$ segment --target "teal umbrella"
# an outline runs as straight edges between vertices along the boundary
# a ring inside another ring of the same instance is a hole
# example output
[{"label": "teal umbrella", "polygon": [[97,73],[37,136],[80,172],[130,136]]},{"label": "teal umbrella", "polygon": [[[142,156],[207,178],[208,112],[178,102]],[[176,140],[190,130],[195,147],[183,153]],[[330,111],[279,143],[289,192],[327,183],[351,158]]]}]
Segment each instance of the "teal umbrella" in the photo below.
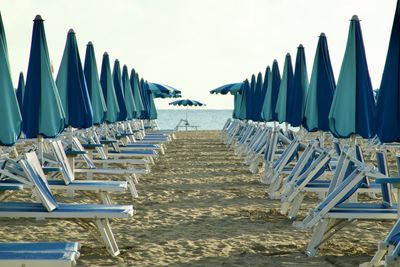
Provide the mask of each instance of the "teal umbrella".
[{"label": "teal umbrella", "polygon": [[133,68],[131,71],[130,80],[132,92],[134,98],[136,110],[135,117],[136,118],[138,119],[141,118],[145,110],[140,91],[139,85],[139,81],[138,76]]},{"label": "teal umbrella", "polygon": [[90,128],[93,124],[93,113],[90,99],[84,75],[76,39],[76,34],[71,28],[68,33],[65,47],[62,59],[56,80],[57,87],[66,117],[65,122],[66,125],[76,128]]},{"label": "teal umbrella", "polygon": [[17,86],[16,94],[18,102],[19,107],[20,109],[22,108],[24,92],[25,90],[25,83],[24,76],[22,72],[20,72],[18,83],[18,88]]},{"label": "teal umbrella", "polygon": [[126,65],[123,66],[122,75],[122,81],[124,96],[125,104],[127,112],[127,119],[130,120],[136,118],[136,112],[137,112],[134,98],[129,78],[128,69]]},{"label": "teal umbrella", "polygon": [[277,60],[273,61],[272,69],[270,73],[270,76],[268,76],[268,83],[267,90],[264,101],[262,110],[262,118],[263,120],[268,122],[277,120],[277,115],[275,111],[278,97],[281,79],[279,68]]},{"label": "teal umbrella", "polygon": [[371,138],[375,136],[374,118],[375,106],[375,102],[373,94],[373,90],[369,74],[360,24],[358,17],[354,15],[351,20],[346,48],[340,72],[336,89],[329,114],[329,126],[331,131],[336,137],[345,138],[350,137],[350,135],[357,134],[365,138]]},{"label": "teal umbrella", "polygon": [[25,90],[22,109],[23,125],[23,130],[27,138],[35,138],[41,136],[48,138],[52,138],[57,136],[64,130],[65,124],[65,115],[55,82],[53,78],[51,68],[44,27],[43,20],[40,15],[37,15],[34,21],[31,46]]},{"label": "teal umbrella", "polygon": [[288,122],[289,116],[289,100],[291,99],[293,92],[293,70],[291,58],[290,54],[288,53],[285,58],[284,68],[283,70],[282,77],[280,85],[275,111],[277,114],[278,121],[281,123]]},{"label": "teal umbrella", "polygon": [[122,84],[122,79],[120,65],[118,58],[114,62],[113,72],[112,72],[114,87],[117,98],[119,109],[118,121],[125,121],[127,118],[127,110],[125,102],[123,89]]},{"label": "teal umbrella", "polygon": [[148,95],[149,109],[149,118],[150,120],[154,120],[157,119],[158,116],[155,104],[154,99],[153,93],[149,90],[149,87],[147,82],[145,82],[145,91]]},{"label": "teal umbrella", "polygon": [[263,121],[267,121],[267,119],[269,116],[270,106],[271,106],[271,94],[270,90],[272,85],[272,76],[271,69],[269,66],[266,68],[266,72],[264,78],[263,87],[265,87],[264,91],[265,89],[264,97],[262,100],[261,113],[261,117]]},{"label": "teal umbrella", "polygon": [[242,120],[247,120],[247,115],[248,105],[247,105],[249,94],[250,88],[250,84],[247,78],[244,82],[242,89],[240,106],[239,115],[239,119]]},{"label": "teal umbrella", "polygon": [[234,107],[232,117],[236,119],[239,119],[240,113],[241,104],[242,98],[241,100],[242,96],[241,91],[239,92],[234,93]]},{"label": "teal umbrella", "polygon": [[107,111],[105,117],[105,121],[109,123],[113,123],[117,121],[119,112],[120,112],[116,94],[114,89],[113,78],[112,78],[110,65],[109,56],[106,51],[103,56],[101,71],[100,82],[103,91],[103,95],[105,99],[107,107]]},{"label": "teal umbrella", "polygon": [[94,49],[92,42],[87,43],[85,59],[84,68],[84,73],[87,86],[91,101],[93,112],[93,122],[96,126],[104,122],[107,109],[106,103],[103,94],[99,78],[96,59]]},{"label": "teal umbrella", "polygon": [[22,120],[16,96],[13,85],[8,61],[8,56],[5,33],[3,24],[0,13],[0,95],[1,93],[0,102],[0,145],[5,145],[9,146],[14,144],[17,140],[21,132],[21,124]]}]

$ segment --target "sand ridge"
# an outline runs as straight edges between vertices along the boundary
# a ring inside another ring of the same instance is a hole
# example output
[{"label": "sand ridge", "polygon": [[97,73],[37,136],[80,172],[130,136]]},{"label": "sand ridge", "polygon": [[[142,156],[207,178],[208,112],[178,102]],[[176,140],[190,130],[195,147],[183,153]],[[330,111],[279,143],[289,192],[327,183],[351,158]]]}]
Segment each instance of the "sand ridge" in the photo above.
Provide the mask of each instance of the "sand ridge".
[{"label": "sand ridge", "polygon": [[[312,232],[295,230],[287,218],[279,214],[280,202],[266,199],[266,187],[259,182],[260,174],[250,174],[244,164],[234,156],[234,152],[221,144],[219,131],[179,132],[175,141],[169,145],[166,154],[159,159],[149,175],[143,176],[138,186],[140,197],[134,201],[137,212],[131,219],[114,220],[111,225],[121,251],[121,256],[112,259],[94,238],[71,222],[59,220],[38,221],[25,219],[0,219],[0,238],[4,241],[65,240],[82,242],[82,248],[78,266],[355,266],[370,259],[377,247],[377,241],[382,240],[394,222],[358,222],[353,224],[326,244],[316,258],[308,258],[303,254]],[[133,203],[127,194],[113,194],[114,203],[123,204]],[[305,201],[307,207],[301,211],[300,217],[304,217],[308,209],[316,205],[317,198],[306,197]],[[14,195],[10,200],[29,198],[29,192],[25,191]],[[84,195],[74,202],[94,202]],[[72,202],[65,196],[58,194],[58,200]]]}]

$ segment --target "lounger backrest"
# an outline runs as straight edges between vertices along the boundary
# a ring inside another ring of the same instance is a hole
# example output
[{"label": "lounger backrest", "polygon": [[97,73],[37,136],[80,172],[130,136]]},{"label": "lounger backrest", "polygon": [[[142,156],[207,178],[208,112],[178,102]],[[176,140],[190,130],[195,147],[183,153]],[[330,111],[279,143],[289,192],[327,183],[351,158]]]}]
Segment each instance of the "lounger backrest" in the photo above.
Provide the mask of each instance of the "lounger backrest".
[{"label": "lounger backrest", "polygon": [[[85,150],[80,141],[77,137],[73,137],[73,147],[79,151],[85,151]],[[84,154],[82,155],[86,163],[91,169],[96,168],[96,167],[92,160],[87,154]]]},{"label": "lounger backrest", "polygon": [[56,140],[58,141],[54,141],[50,142],[51,146],[51,147],[56,158],[62,169],[63,178],[65,183],[65,184],[69,185],[68,184],[75,180],[73,171],[70,165],[67,157],[65,153],[63,145],[61,140]]},{"label": "lounger backrest", "polygon": [[54,197],[49,187],[44,174],[42,168],[35,152],[30,152],[25,154],[25,159],[20,160],[20,165],[23,169],[28,178],[34,184],[34,188],[44,207],[50,212],[56,209],[58,206],[57,202]]}]

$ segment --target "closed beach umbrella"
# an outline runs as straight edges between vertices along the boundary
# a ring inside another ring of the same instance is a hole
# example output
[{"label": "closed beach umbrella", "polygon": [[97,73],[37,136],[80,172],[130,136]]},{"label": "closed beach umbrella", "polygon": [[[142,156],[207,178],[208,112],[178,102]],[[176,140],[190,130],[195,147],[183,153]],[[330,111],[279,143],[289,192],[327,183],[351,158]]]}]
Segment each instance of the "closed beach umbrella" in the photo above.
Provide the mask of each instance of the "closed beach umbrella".
[{"label": "closed beach umbrella", "polygon": [[365,138],[372,138],[375,134],[374,120],[375,102],[373,94],[373,90],[368,70],[364,46],[359,18],[355,15],[351,20],[346,49],[336,88],[329,115],[329,125],[332,133],[337,137],[346,138],[353,134],[357,134]]},{"label": "closed beach umbrella", "polygon": [[65,114],[65,124],[77,128],[90,128],[93,124],[93,113],[90,99],[86,84],[81,61],[77,44],[75,32],[71,29],[68,33],[65,47],[62,59],[56,80],[56,83]]},{"label": "closed beach umbrella", "polygon": [[98,72],[96,59],[94,49],[92,42],[87,43],[84,67],[84,74],[88,91],[90,96],[93,114],[93,124],[98,125],[104,122],[106,113],[107,112],[107,108],[100,82]]},{"label": "closed beach umbrella", "polygon": [[126,65],[123,66],[122,77],[122,83],[123,87],[125,104],[127,112],[127,119],[130,120],[136,118],[136,108],[135,101],[133,95],[132,89],[130,83],[128,71],[128,69]]},{"label": "closed beach umbrella", "polygon": [[147,81],[144,83],[145,89],[144,91],[147,93],[147,99],[149,107],[149,118],[150,120],[154,120],[157,119],[158,116],[154,100],[154,97],[152,92],[149,88],[148,82]]},{"label": "closed beach umbrella", "polygon": [[293,70],[290,53],[288,53],[285,58],[284,69],[283,68],[282,79],[280,84],[279,91],[275,111],[277,114],[278,121],[281,123],[288,122],[289,99],[291,99],[293,91]]},{"label": "closed beach umbrella", "polygon": [[331,64],[326,37],[324,33],[320,34],[315,56],[310,80],[310,84],[307,93],[306,102],[304,111],[303,126],[310,132],[319,130],[324,131],[329,131],[329,122],[328,117],[336,85]]},{"label": "closed beach umbrella", "polygon": [[288,122],[294,127],[299,127],[302,123],[307,92],[309,85],[306,63],[304,48],[301,44],[297,50],[296,60],[293,81],[293,93],[291,99],[289,99],[289,107]]},{"label": "closed beach umbrella", "polygon": [[[144,111],[141,118],[144,119],[149,119],[150,106],[149,105],[148,94],[146,91],[145,86],[145,82],[143,78],[140,79],[139,87],[140,93],[144,107]],[[139,77],[138,73],[135,74]]]},{"label": "closed beach umbrella", "polygon": [[255,85],[255,94],[253,116],[253,121],[258,121],[258,122],[262,120],[261,116],[261,112],[263,101],[262,97],[263,93],[263,83],[262,74],[259,72],[257,76],[257,77]]},{"label": "closed beach umbrella", "polygon": [[135,118],[139,119],[144,111],[144,105],[142,101],[142,98],[140,93],[138,76],[137,76],[135,71],[133,68],[131,71],[130,79],[131,87],[135,103],[136,111]]},{"label": "closed beach umbrella", "polygon": [[263,102],[261,112],[261,117],[263,120],[264,121],[268,121],[267,118],[271,116],[272,116],[270,112],[271,111],[270,106],[271,108],[272,93],[271,95],[272,81],[272,73],[270,67],[268,66],[265,73],[263,87],[266,88],[265,91],[265,95],[263,99]]},{"label": "closed beach umbrella", "polygon": [[113,75],[112,73],[114,86],[119,108],[118,121],[123,121],[127,119],[127,110],[125,102],[123,89],[122,84],[122,79],[120,65],[119,60],[115,60],[113,70]]},{"label": "closed beach umbrella", "polygon": [[264,79],[262,82],[261,94],[258,100],[259,101],[258,106],[259,104],[259,121],[264,121],[263,116],[263,108],[266,95],[267,91],[268,83],[268,79],[270,75],[270,68],[268,65],[265,71],[264,78]]},{"label": "closed beach umbrella", "polygon": [[250,90],[246,91],[248,92],[246,104],[247,105],[246,112],[246,119],[249,120],[253,120],[254,122],[254,118],[256,107],[256,78],[254,74],[251,76],[250,85]]},{"label": "closed beach umbrella", "polygon": [[20,111],[18,105],[14,87],[13,87],[11,75],[9,67],[8,56],[5,33],[3,23],[0,14],[0,95],[1,93],[0,102],[0,145],[4,145],[9,146],[13,145],[17,140],[20,134],[21,130],[21,124],[22,120]]},{"label": "closed beach umbrella", "polygon": [[239,119],[242,120],[247,120],[247,108],[248,110],[247,101],[248,103],[247,99],[249,95],[250,88],[250,84],[247,78],[244,82],[241,94],[240,104]]},{"label": "closed beach umbrella", "polygon": [[17,86],[16,94],[18,102],[19,107],[21,110],[23,103],[23,99],[25,88],[25,83],[24,76],[22,72],[20,72],[18,83],[18,88]]},{"label": "closed beach umbrella", "polygon": [[275,111],[278,97],[281,80],[281,78],[278,63],[275,59],[272,66],[271,77],[272,78],[268,78],[268,87],[266,95],[266,98],[263,105],[263,112],[264,120],[267,121],[277,121],[277,114]]},{"label": "closed beach umbrella", "polygon": [[34,138],[40,136],[51,138],[55,137],[61,133],[65,126],[65,116],[59,94],[55,83],[52,74],[43,20],[39,14],[34,21],[31,46],[26,83],[22,110],[23,126],[23,130],[27,138]]},{"label": "closed beach umbrella", "polygon": [[105,52],[103,56],[102,63],[100,79],[100,83],[103,91],[103,95],[106,103],[107,109],[105,117],[105,121],[109,123],[113,123],[118,120],[119,108],[117,98],[114,87],[110,66],[109,55]]},{"label": "closed beach umbrella", "polygon": [[381,142],[396,142],[400,141],[400,1],[397,5],[393,24],[391,34],[385,65],[379,91],[378,96],[376,115],[376,132]]}]

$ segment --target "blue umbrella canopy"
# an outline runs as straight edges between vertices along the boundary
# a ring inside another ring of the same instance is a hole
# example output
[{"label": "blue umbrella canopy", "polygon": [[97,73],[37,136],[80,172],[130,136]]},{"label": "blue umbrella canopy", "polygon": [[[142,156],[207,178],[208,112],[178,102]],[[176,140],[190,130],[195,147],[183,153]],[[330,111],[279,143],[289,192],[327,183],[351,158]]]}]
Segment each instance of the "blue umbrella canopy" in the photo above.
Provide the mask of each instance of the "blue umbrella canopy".
[{"label": "blue umbrella canopy", "polygon": [[93,113],[90,99],[86,84],[76,39],[75,33],[71,28],[68,33],[65,47],[59,70],[56,79],[56,83],[65,114],[65,124],[77,128],[90,128],[93,124]]},{"label": "blue umbrella canopy", "polygon": [[[142,98],[142,102],[144,106],[144,110],[142,113],[142,119],[149,119],[150,113],[150,109],[148,96],[148,92],[146,92],[145,83],[144,79],[142,77],[140,80],[139,86],[140,94]],[[138,73],[135,74],[139,77]]]},{"label": "blue umbrella canopy", "polygon": [[317,47],[312,71],[310,80],[310,84],[308,89],[304,111],[303,126],[310,132],[319,130],[324,131],[329,131],[329,122],[328,117],[336,85],[331,64],[326,37],[324,33],[320,34]]},{"label": "blue umbrella canopy", "polygon": [[255,87],[254,104],[253,117],[253,121],[262,121],[261,114],[262,107],[263,101],[262,94],[263,96],[263,81],[262,74],[259,72],[256,79]]},{"label": "blue umbrella canopy", "polygon": [[248,102],[247,98],[249,97],[250,85],[250,84],[247,78],[244,82],[241,93],[241,100],[240,104],[239,117],[237,117],[241,120],[245,120],[249,119],[247,117],[248,108],[247,103]]},{"label": "blue umbrella canopy", "polygon": [[2,19],[0,13],[0,95],[1,93],[0,102],[0,145],[4,145],[9,146],[13,145],[17,140],[21,132],[21,126],[22,120],[17,100],[12,82],[8,59],[8,53],[7,49],[6,40]]},{"label": "blue umbrella canopy", "polygon": [[235,93],[240,90],[243,84],[243,82],[239,83],[233,83],[224,85],[214,89],[209,92],[212,94],[222,94],[224,95],[230,93]]},{"label": "blue umbrella canopy", "polygon": [[22,72],[20,72],[18,83],[18,88],[17,86],[16,94],[18,102],[19,107],[20,109],[22,108],[24,92],[25,90],[25,81],[24,76]]},{"label": "blue umbrella canopy", "polygon": [[22,111],[23,125],[23,130],[27,138],[34,138],[40,135],[47,138],[52,138],[57,136],[63,131],[65,124],[65,115],[57,88],[52,75],[47,43],[45,33],[43,20],[40,15],[37,15],[34,21],[31,46],[26,83]]},{"label": "blue umbrella canopy", "polygon": [[152,92],[149,88],[148,82],[146,82],[144,83],[145,89],[144,91],[147,93],[148,96],[147,97],[149,108],[149,118],[150,120],[154,120],[157,119],[158,116],[154,100],[154,97]]},{"label": "blue umbrella canopy", "polygon": [[256,77],[254,74],[251,76],[250,85],[250,90],[244,91],[247,92],[246,105],[246,119],[249,120],[253,120],[254,122],[254,117],[256,108],[255,104],[256,100]]},{"label": "blue umbrella canopy", "polygon": [[152,93],[160,93],[169,94],[173,92],[174,91],[165,86],[157,83],[147,82],[149,89]]},{"label": "blue umbrella canopy", "polygon": [[267,66],[264,76],[264,80],[261,80],[261,84],[262,86],[260,95],[258,99],[258,107],[259,121],[264,121],[262,113],[263,113],[263,107],[267,90],[268,84],[268,77],[270,72],[270,68],[271,67]]},{"label": "blue umbrella canopy", "polygon": [[169,103],[169,105],[182,106],[204,106],[206,105],[200,102],[195,100],[185,99],[181,99],[173,102]]},{"label": "blue umbrella canopy", "polygon": [[289,100],[289,107],[288,122],[294,127],[299,127],[302,123],[305,105],[308,86],[309,86],[309,82],[308,78],[304,48],[301,44],[297,50],[295,68],[293,80],[293,92],[292,96]]},{"label": "blue umbrella canopy", "polygon": [[132,89],[131,87],[129,78],[128,69],[126,65],[123,66],[122,77],[122,82],[124,94],[124,98],[127,111],[127,119],[130,120],[136,118],[136,108],[135,101],[133,95]]},{"label": "blue umbrella canopy", "polygon": [[381,142],[396,142],[400,141],[400,61],[400,2],[398,0],[395,14],[390,39],[385,65],[378,95],[375,125],[376,125],[376,132]]},{"label": "blue umbrella canopy", "polygon": [[289,102],[292,97],[293,91],[293,70],[291,58],[291,55],[288,53],[285,58],[284,68],[283,70],[282,79],[280,84],[278,96],[275,111],[277,114],[278,121],[281,123],[288,122],[289,112],[288,114],[289,108]]},{"label": "blue umbrella canopy", "polygon": [[359,18],[355,14],[351,20],[346,49],[341,68],[336,89],[329,114],[329,125],[332,133],[337,137],[346,138],[353,134],[357,134],[365,138],[372,138],[375,134],[374,120],[375,102],[373,94],[373,90],[368,69]]},{"label": "blue umbrella canopy", "polygon": [[140,92],[138,76],[133,68],[131,71],[130,79],[131,87],[135,103],[136,111],[135,118],[141,118],[141,114],[145,111],[144,106]]},{"label": "blue umbrella canopy", "polygon": [[118,121],[123,121],[127,119],[127,108],[125,102],[123,89],[122,84],[122,79],[120,65],[118,58],[114,63],[113,72],[112,74],[113,78],[114,87],[117,98],[119,109],[120,111],[118,117]]},{"label": "blue umbrella canopy", "polygon": [[263,106],[263,119],[266,121],[277,121],[278,119],[276,111],[275,113],[279,91],[281,80],[281,78],[278,63],[275,59],[272,66],[271,77],[268,77],[268,85],[264,103]]},{"label": "blue umbrella canopy", "polygon": [[118,120],[118,116],[120,111],[114,87],[114,85],[111,73],[109,57],[108,53],[105,52],[103,56],[102,63],[100,79],[100,83],[103,91],[103,95],[106,103],[107,109],[105,117],[105,121],[109,123],[113,123]]},{"label": "blue umbrella canopy", "polygon": [[93,123],[98,125],[104,122],[106,113],[107,112],[107,108],[100,82],[97,68],[97,64],[94,49],[92,42],[87,43],[84,67],[84,73],[85,79],[91,102],[93,113]]},{"label": "blue umbrella canopy", "polygon": [[263,99],[261,100],[263,101],[261,109],[261,117],[263,121],[267,121],[266,117],[267,118],[268,118],[270,114],[270,109],[272,96],[270,90],[271,90],[272,82],[272,75],[270,67],[269,66],[266,68],[266,72],[264,78],[263,87],[265,91],[265,94]]}]

